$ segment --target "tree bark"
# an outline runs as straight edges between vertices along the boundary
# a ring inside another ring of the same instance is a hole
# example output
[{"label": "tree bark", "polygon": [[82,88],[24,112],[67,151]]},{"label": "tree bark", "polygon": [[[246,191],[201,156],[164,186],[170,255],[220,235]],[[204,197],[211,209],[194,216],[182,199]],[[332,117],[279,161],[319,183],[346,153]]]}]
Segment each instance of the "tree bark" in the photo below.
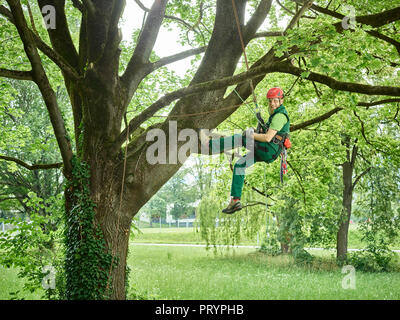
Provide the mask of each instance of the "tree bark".
[{"label": "tree bark", "polygon": [[347,256],[348,244],[348,237],[349,223],[352,211],[352,178],[353,168],[349,162],[343,163],[343,172],[342,179],[344,187],[343,192],[342,207],[341,219],[339,225],[339,229],[337,233],[337,260],[345,260]]},{"label": "tree bark", "polygon": [[343,188],[342,207],[342,211],[340,216],[339,227],[337,234],[337,259],[344,262],[347,257],[348,245],[348,233],[350,220],[352,212],[352,208],[353,192],[355,184],[353,184],[353,174],[358,150],[357,141],[356,140],[350,151],[351,137],[347,135],[343,137],[342,142],[346,147],[346,161],[342,165],[342,176]]}]

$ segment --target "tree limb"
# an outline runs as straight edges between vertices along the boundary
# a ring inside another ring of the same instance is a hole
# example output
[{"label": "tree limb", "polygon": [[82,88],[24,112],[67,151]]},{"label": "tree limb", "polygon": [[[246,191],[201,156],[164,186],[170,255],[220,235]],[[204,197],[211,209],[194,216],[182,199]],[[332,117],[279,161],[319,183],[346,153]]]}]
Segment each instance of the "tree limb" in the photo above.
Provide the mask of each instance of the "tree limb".
[{"label": "tree limb", "polygon": [[400,87],[376,86],[360,84],[356,83],[346,82],[339,81],[331,77],[317,73],[306,70],[296,67],[289,63],[284,62],[282,63],[276,64],[277,68],[275,72],[279,72],[286,73],[294,75],[299,76],[304,72],[309,72],[308,76],[303,78],[308,80],[317,82],[326,85],[332,89],[343,91],[359,93],[370,95],[375,95],[400,96]]},{"label": "tree limb", "polygon": [[[333,115],[344,109],[345,108],[339,107],[335,107],[335,108],[323,114],[322,115],[306,121],[302,123],[294,125],[291,125],[290,130],[291,132],[306,128],[307,127],[314,124],[319,123],[327,119]],[[386,99],[384,100],[377,101],[371,102],[358,102],[357,105],[358,106],[368,107],[373,106],[379,105],[387,103],[391,103],[400,102],[400,99]]]},{"label": "tree limb", "polygon": [[63,165],[63,163],[46,164],[38,164],[30,165],[23,161],[19,159],[12,157],[1,155],[0,154],[0,159],[3,160],[13,162],[29,170],[36,170],[53,169],[57,169],[62,167]]},{"label": "tree limb", "polygon": [[162,0],[158,1],[155,1],[149,12],[145,23],[131,58],[124,73],[121,78],[122,82],[128,90],[128,99],[129,101],[137,84],[133,83],[137,72],[139,68],[148,63],[148,60],[155,44],[164,16],[167,0]]},{"label": "tree limb", "polygon": [[291,125],[290,130],[291,132],[299,130],[309,126],[313,124],[321,122],[327,119],[332,116],[332,115],[337,113],[342,110],[344,109],[340,107],[337,107],[327,112],[322,115],[309,120],[299,124],[295,125]]},{"label": "tree limb", "polygon": [[205,52],[208,46],[204,46],[199,48],[191,49],[173,55],[162,58],[155,62],[150,64],[150,72],[155,70],[166,65],[186,58],[195,55]]},{"label": "tree limb", "polygon": [[57,101],[54,91],[52,89],[43,66],[34,41],[32,37],[32,33],[27,26],[27,25],[20,2],[17,0],[7,0],[9,5],[20,37],[24,45],[24,49],[32,66],[32,75],[35,82],[38,86],[40,90],[48,111],[64,164],[65,175],[69,177],[72,171],[72,165],[71,161],[73,156],[71,144],[65,126]]},{"label": "tree limb", "polygon": [[32,36],[38,49],[54,62],[60,69],[67,76],[72,80],[76,81],[80,81],[81,77],[77,71],[57,52],[55,51],[49,46],[37,35],[30,30],[29,31],[31,32],[31,36]]},{"label": "tree limb", "polygon": [[355,139],[352,150],[350,161],[350,165],[353,169],[354,167],[357,156],[358,152],[357,140],[359,139]]},{"label": "tree limb", "polygon": [[[80,78],[79,74],[76,71],[67,61],[49,46],[40,38],[37,34],[27,27],[33,38],[38,49],[42,52],[49,58],[68,76],[75,81],[78,81]],[[15,25],[15,21],[10,10],[0,4],[0,14],[7,18],[11,23]]]},{"label": "tree limb", "polygon": [[7,18],[8,20],[14,24],[14,21],[11,11],[3,5],[0,5],[0,14]]},{"label": "tree limb", "polygon": [[249,42],[254,36],[256,32],[260,27],[265,20],[270,10],[271,6],[272,0],[262,0],[256,9],[256,10],[246,25],[244,26],[243,31],[243,35],[245,42]]},{"label": "tree limb", "polygon": [[296,13],[289,23],[286,29],[285,28],[285,33],[290,29],[292,29],[297,23],[307,10],[311,7],[312,7],[314,1],[312,0],[307,0],[302,3],[302,6],[298,12],[296,12]]},{"label": "tree limb", "polygon": [[352,185],[352,189],[354,189],[357,184],[362,177],[363,176],[369,172],[372,168],[373,167],[370,167],[368,168],[358,176],[356,178]]},{"label": "tree limb", "polygon": [[284,32],[282,31],[265,31],[261,32],[255,33],[255,36],[254,34],[253,39],[257,38],[268,37],[274,37],[283,36],[284,34]]},{"label": "tree limb", "polygon": [[0,77],[4,77],[12,79],[21,80],[28,80],[33,81],[32,75],[32,71],[23,71],[11,70],[0,68]]},{"label": "tree limb", "polygon": [[379,105],[387,103],[393,103],[400,102],[400,99],[386,99],[384,100],[377,101],[371,102],[358,102],[357,105],[360,106],[368,107],[373,106]]},{"label": "tree limb", "polygon": [[41,12],[44,6],[50,5],[54,6],[56,14],[55,18],[56,20],[56,29],[48,28],[47,30],[52,46],[59,56],[61,56],[68,64],[72,68],[77,72],[78,71],[79,61],[78,54],[73,42],[70,32],[65,12],[65,0],[60,0],[56,1],[52,0],[37,0]]}]

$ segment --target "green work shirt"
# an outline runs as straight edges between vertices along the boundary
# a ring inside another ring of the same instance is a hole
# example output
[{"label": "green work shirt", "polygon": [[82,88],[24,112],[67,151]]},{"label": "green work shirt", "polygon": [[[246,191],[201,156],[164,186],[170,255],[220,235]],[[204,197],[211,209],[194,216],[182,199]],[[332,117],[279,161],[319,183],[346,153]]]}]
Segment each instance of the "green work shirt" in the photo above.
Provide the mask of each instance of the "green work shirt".
[{"label": "green work shirt", "polygon": [[272,120],[269,128],[277,131],[281,131],[283,127],[287,122],[288,121],[286,116],[285,115],[281,113],[277,113],[273,118]]}]

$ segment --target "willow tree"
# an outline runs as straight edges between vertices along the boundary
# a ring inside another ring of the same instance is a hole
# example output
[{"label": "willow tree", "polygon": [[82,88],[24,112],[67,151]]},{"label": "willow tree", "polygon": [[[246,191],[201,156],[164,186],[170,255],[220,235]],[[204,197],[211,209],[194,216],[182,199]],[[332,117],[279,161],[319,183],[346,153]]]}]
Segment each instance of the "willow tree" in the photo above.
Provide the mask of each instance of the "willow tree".
[{"label": "willow tree", "polygon": [[[71,288],[68,298],[101,298],[102,294],[92,296],[90,291],[111,289],[111,299],[125,299],[126,261],[131,221],[140,208],[175,174],[182,164],[173,157],[176,151],[185,141],[170,143],[168,134],[172,119],[178,132],[183,129],[213,129],[233,113],[267,74],[275,72],[300,76],[307,80],[326,85],[332,89],[369,95],[400,97],[400,88],[377,80],[375,86],[362,81],[350,81],[339,74],[326,74],[293,64],[293,57],[307,49],[325,48],[322,31],[309,32],[309,36],[300,40],[290,35],[291,29],[307,26],[310,31],[310,21],[317,16],[336,21],[328,32],[342,33],[345,15],[326,7],[325,1],[284,1],[290,19],[286,28],[278,32],[260,31],[260,27],[268,17],[273,0],[248,1],[242,0],[195,1],[193,6],[190,1],[155,0],[150,9],[138,1],[140,9],[146,11],[146,18],[126,66],[121,72],[121,32],[118,26],[124,10],[126,0],[71,0],[70,4],[64,0],[38,0],[37,4],[47,24],[48,39],[41,36],[33,22],[29,1],[7,0],[0,7],[2,26],[15,26],[17,42],[24,45],[20,56],[28,59],[30,71],[7,67],[0,69],[0,76],[35,82],[43,97],[62,159],[63,172],[68,183],[65,192],[67,225],[70,221],[67,248],[67,288]],[[159,68],[168,64],[200,53],[204,53],[189,86],[169,93],[142,110],[130,113],[125,126],[124,122],[127,109],[142,82]],[[154,61],[150,59],[161,25],[174,20],[190,32],[197,31],[196,39],[205,42],[202,46]],[[391,30],[379,31],[400,18],[400,7],[354,17],[364,27],[365,36],[379,41],[389,48],[395,47],[400,52],[399,42],[390,36]],[[45,67],[49,58],[60,69],[69,95],[73,116],[75,141],[69,136]],[[260,54],[246,72],[234,75],[244,50],[254,39],[279,36],[270,49]],[[166,150],[168,163],[151,163],[145,159],[146,151],[152,143],[146,140],[148,131],[158,129],[166,133]],[[94,237],[105,242],[99,248],[113,255],[113,259],[93,259],[82,249],[92,233],[87,229],[95,229]],[[172,103],[173,107],[165,120],[149,127],[141,126],[157,112]],[[65,9],[72,3],[81,21],[78,26],[69,24]],[[293,128],[298,129],[328,117],[340,110],[332,110]],[[87,209],[93,211],[93,220],[84,222],[73,218]],[[383,62],[389,67],[391,62],[382,57],[383,50],[369,57]],[[94,270],[93,277],[100,277],[94,282],[86,282],[88,269]],[[237,94],[227,92],[227,86],[235,85]],[[74,41],[74,32],[78,27],[79,41]],[[245,19],[246,4],[252,16]],[[351,53],[363,51],[354,44]],[[341,1],[330,1],[331,9]],[[2,157],[7,160],[22,163],[17,159]],[[111,277],[104,277],[108,269]]]}]

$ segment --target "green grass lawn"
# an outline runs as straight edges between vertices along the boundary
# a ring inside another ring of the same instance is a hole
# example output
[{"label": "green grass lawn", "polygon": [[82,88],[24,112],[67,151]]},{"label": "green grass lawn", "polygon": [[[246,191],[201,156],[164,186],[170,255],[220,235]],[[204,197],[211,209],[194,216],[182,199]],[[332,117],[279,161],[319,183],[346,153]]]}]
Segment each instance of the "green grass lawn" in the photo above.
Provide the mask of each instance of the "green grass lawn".
[{"label": "green grass lawn", "polygon": [[27,292],[23,290],[23,280],[18,277],[17,273],[17,269],[11,268],[12,269],[7,269],[1,266],[0,267],[0,300],[8,300],[12,299],[12,295],[9,294],[12,292],[20,291],[19,296],[24,297],[25,300],[35,300],[40,299],[41,293],[33,293]]},{"label": "green grass lawn", "polygon": [[[145,228],[141,229],[139,235],[135,231],[135,236],[131,238],[133,242],[141,243],[173,243],[196,244],[205,244],[205,241],[201,237],[200,233],[196,232],[196,228],[178,228],[174,227],[170,228],[159,228],[155,227],[153,228]],[[366,244],[361,241],[361,232],[356,229],[356,225],[350,225],[348,240],[349,242],[348,249],[364,249]],[[240,245],[257,245],[257,240],[253,239],[242,239]],[[400,238],[392,245],[392,249],[400,249]]]},{"label": "green grass lawn", "polygon": [[[335,262],[332,251],[313,251],[312,254],[318,256],[311,267],[296,266],[290,256],[267,257],[250,248],[242,248],[220,251],[215,255],[213,250],[208,251],[201,247],[168,247],[139,245],[140,242],[169,243],[204,244],[199,234],[192,228],[150,228],[146,228],[131,241],[128,264],[131,269],[130,278],[131,289],[129,293],[129,298],[162,299],[233,299],[284,299],[400,299],[400,272],[384,273],[364,273],[356,270],[356,289],[343,289],[341,284],[345,276]],[[0,299],[11,299],[9,292],[22,290],[23,283],[17,276],[17,270],[0,268]],[[349,234],[349,248],[362,248],[359,235],[353,227]],[[23,293],[24,299],[40,299],[41,294]],[[240,244],[257,245],[256,241],[247,239]]]},{"label": "green grass lawn", "polygon": [[334,260],[325,256],[320,258],[310,267],[296,266],[289,256],[267,257],[254,251],[254,249],[239,249],[215,256],[212,251],[207,251],[203,248],[142,246],[133,244],[128,261],[132,268],[130,279],[131,286],[136,289],[136,294],[145,298],[168,299],[225,299],[230,300],[243,299],[247,300],[264,299],[279,299],[283,300],[304,299],[400,299],[400,273],[368,273],[356,272],[356,289],[342,289],[342,281],[346,274],[342,274],[340,268],[335,265]]}]

